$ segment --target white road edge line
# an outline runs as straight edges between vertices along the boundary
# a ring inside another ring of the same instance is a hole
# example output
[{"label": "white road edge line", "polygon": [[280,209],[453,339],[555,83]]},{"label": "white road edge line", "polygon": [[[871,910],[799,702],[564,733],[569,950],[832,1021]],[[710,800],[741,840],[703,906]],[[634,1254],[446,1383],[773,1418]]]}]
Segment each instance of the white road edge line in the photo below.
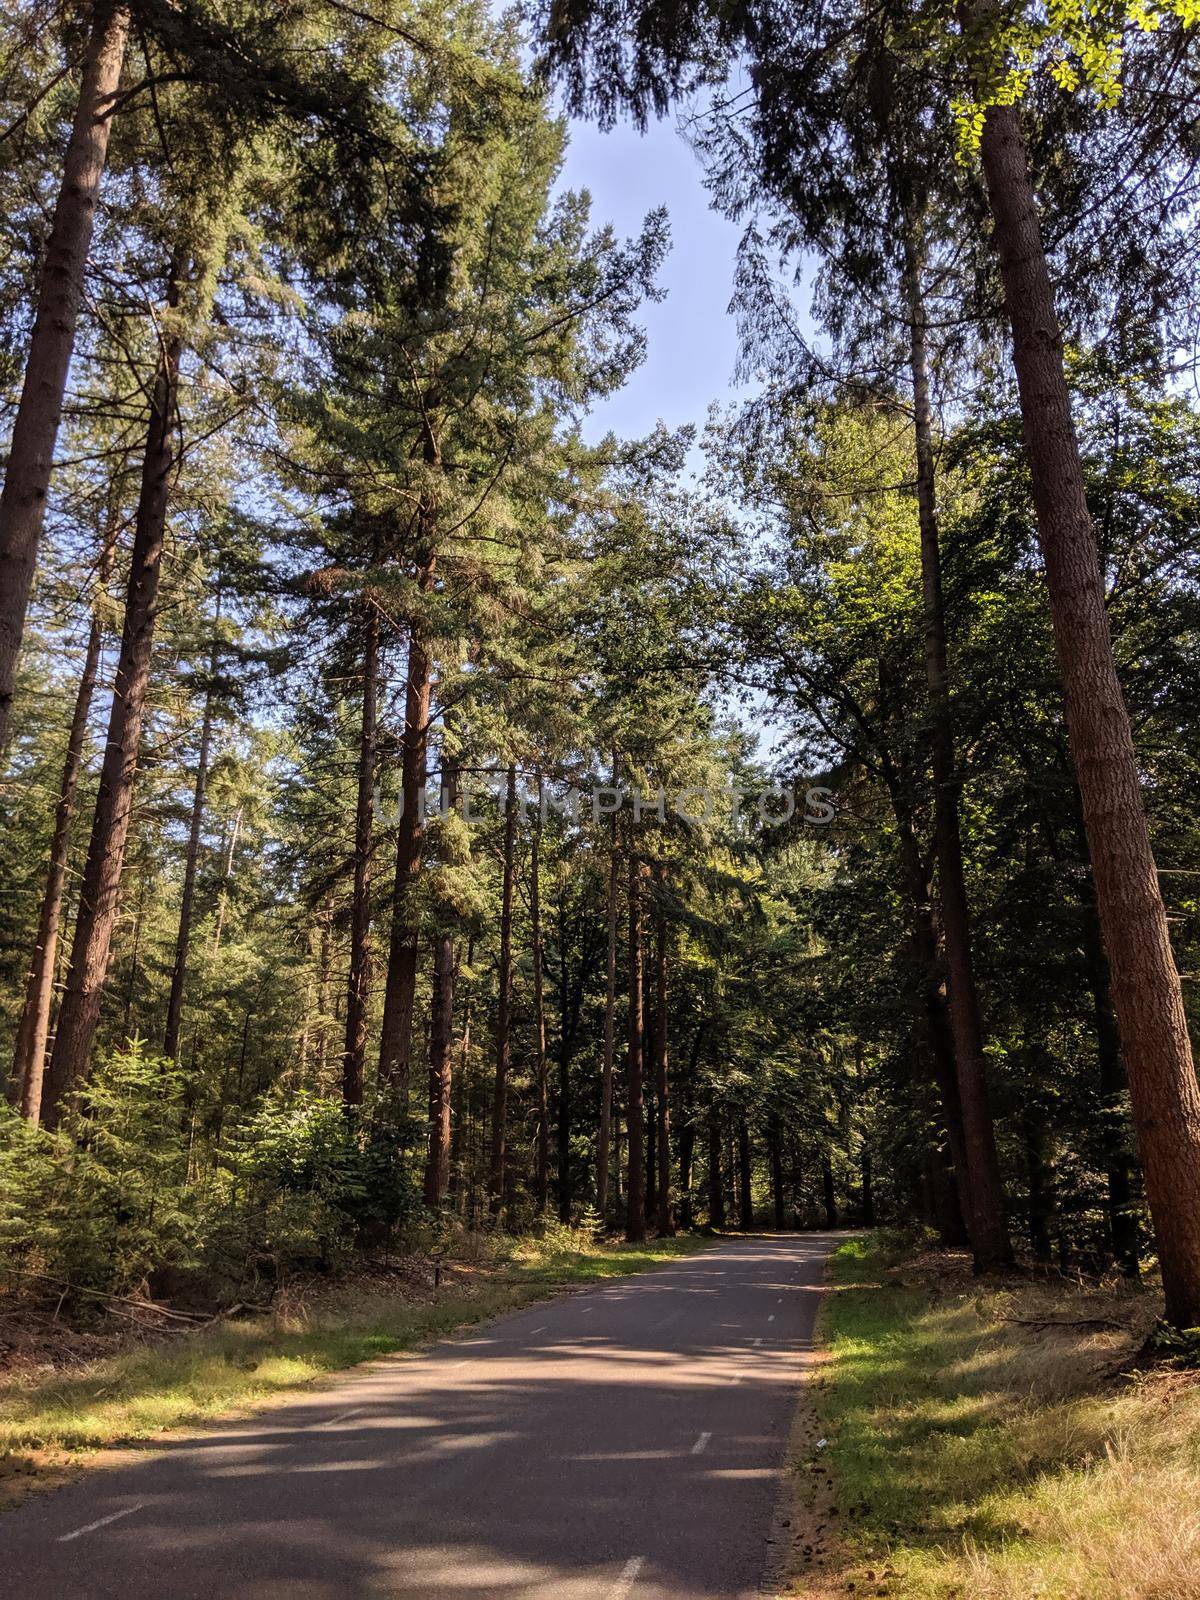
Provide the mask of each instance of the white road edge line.
[{"label": "white road edge line", "polygon": [[691,1454],[695,1456],[702,1454],[706,1448],[712,1436],[711,1431],[704,1431],[700,1435],[692,1447]]},{"label": "white road edge line", "polygon": [[70,1542],[138,1511],[144,1506],[145,1501],[110,1514],[59,1537],[56,1542]]},{"label": "white road edge line", "polygon": [[639,1556],[628,1559],[616,1583],[609,1592],[608,1600],[627,1600],[644,1563],[644,1557]]},{"label": "white road edge line", "polygon": [[529,1330],[529,1335],[537,1334],[545,1330],[548,1325],[539,1325],[539,1326]]},{"label": "white road edge line", "polygon": [[361,1414],[362,1408],[353,1408],[312,1425],[319,1428],[330,1427]]}]

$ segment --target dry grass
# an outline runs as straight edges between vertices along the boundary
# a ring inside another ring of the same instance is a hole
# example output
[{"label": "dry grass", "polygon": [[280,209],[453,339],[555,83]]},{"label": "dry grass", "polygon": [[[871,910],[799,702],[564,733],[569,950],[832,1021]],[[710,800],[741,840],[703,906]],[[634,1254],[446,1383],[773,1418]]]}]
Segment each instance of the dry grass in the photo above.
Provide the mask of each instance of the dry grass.
[{"label": "dry grass", "polygon": [[964,1600],[1194,1600],[1200,1596],[1200,1384],[1194,1374],[1135,1371],[1132,1362],[1158,1309],[1154,1295],[1049,1282],[1003,1284],[980,1290],[958,1261],[934,1258],[893,1267],[858,1243],[845,1248],[834,1267],[845,1292],[831,1298],[826,1317],[832,1355],[822,1405],[831,1440],[845,1558],[839,1578],[843,1592]]},{"label": "dry grass", "polygon": [[314,1284],[277,1298],[270,1314],[223,1324],[164,1342],[133,1341],[92,1361],[78,1355],[66,1365],[17,1366],[0,1376],[0,1506],[19,1498],[28,1488],[56,1482],[80,1454],[192,1425],[236,1408],[243,1410],[365,1360],[417,1347],[466,1325],[578,1285],[635,1272],[704,1245],[696,1236],[653,1241],[634,1247],[558,1232],[543,1241],[530,1239],[503,1248],[464,1246],[458,1260],[446,1263],[441,1287],[434,1289],[432,1263],[409,1258],[398,1268],[359,1271],[347,1280]]}]

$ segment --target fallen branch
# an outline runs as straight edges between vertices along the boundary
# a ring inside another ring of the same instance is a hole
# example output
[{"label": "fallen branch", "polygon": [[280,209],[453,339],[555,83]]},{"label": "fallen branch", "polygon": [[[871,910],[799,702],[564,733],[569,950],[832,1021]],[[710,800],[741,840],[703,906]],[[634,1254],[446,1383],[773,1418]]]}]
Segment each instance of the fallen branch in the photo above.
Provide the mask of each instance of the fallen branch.
[{"label": "fallen branch", "polygon": [[4,1271],[27,1278],[53,1284],[64,1291],[63,1299],[69,1293],[91,1297],[116,1305],[123,1305],[142,1310],[147,1310],[167,1318],[194,1324],[203,1324],[206,1319],[205,1314],[178,1311],[147,1299],[117,1295],[71,1284],[69,1281],[50,1275],[30,1270],[10,1266]]}]

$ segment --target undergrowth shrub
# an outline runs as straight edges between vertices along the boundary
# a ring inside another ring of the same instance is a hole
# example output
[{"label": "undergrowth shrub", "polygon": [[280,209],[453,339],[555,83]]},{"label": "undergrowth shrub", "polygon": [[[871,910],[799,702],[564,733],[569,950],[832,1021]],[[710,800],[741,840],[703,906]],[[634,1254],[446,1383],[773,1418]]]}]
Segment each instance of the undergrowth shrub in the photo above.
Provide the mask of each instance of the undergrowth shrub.
[{"label": "undergrowth shrub", "polygon": [[409,1226],[419,1211],[412,1127],[371,1106],[346,1114],[339,1103],[308,1094],[286,1098],[276,1093],[235,1121],[227,1121],[219,1144],[197,1144],[184,1075],[172,1062],[148,1055],[137,1042],[102,1061],[54,1134],[30,1127],[9,1105],[0,1106],[0,1272],[14,1281],[67,1285],[81,1310],[94,1293],[117,1294],[190,1282],[217,1300],[244,1294],[248,1284],[279,1281],[294,1271],[329,1270],[358,1245],[382,1242]]}]

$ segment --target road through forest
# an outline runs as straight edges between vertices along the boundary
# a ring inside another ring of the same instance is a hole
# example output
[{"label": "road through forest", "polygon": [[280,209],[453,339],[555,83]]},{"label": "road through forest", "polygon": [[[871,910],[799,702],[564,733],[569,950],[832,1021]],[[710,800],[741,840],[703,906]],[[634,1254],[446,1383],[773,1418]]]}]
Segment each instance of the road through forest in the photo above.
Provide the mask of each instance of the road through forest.
[{"label": "road through forest", "polygon": [[738,1600],[760,1594],[789,1431],[832,1239],[820,1234],[736,1239],[641,1274],[513,1313],[417,1356],[378,1360],[262,1413],[161,1444],[126,1467],[99,1470],[0,1519],[0,1584],[18,1600],[363,1600],[397,1596],[436,1600]]}]

